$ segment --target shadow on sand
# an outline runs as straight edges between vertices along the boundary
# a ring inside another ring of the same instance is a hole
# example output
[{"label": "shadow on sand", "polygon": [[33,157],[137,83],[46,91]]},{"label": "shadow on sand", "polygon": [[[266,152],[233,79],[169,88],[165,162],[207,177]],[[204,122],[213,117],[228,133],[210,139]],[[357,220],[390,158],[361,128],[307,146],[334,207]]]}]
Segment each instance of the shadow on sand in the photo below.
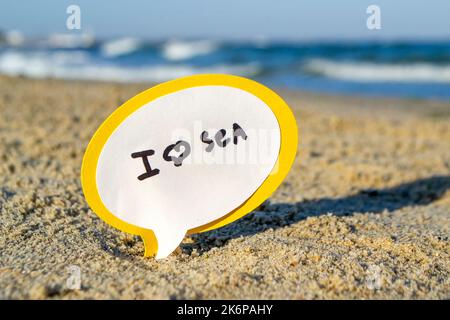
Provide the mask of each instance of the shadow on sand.
[{"label": "shadow on sand", "polygon": [[337,198],[326,198],[304,201],[296,203],[281,203],[273,204],[266,202],[253,212],[241,219],[227,226],[209,232],[193,235],[192,236],[196,243],[182,245],[182,250],[189,252],[195,247],[201,252],[207,251],[214,247],[222,247],[228,240],[244,236],[253,235],[271,228],[276,229],[290,225],[312,216],[318,216],[330,214],[337,216],[348,216],[358,213],[380,213],[386,211],[391,212],[405,207],[427,205],[442,197],[450,187],[450,176],[432,176],[427,178],[420,179],[390,188],[382,189],[365,189],[353,195]]}]

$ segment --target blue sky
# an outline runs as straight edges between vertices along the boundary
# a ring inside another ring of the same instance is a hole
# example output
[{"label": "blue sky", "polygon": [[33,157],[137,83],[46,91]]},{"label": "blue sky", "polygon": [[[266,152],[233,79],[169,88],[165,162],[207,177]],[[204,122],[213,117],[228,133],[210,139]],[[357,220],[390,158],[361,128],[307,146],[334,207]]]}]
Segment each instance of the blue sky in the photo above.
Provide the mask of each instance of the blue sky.
[{"label": "blue sky", "polygon": [[[65,26],[67,5],[78,4],[81,8],[82,31],[94,32],[99,37],[133,36],[151,39],[164,39],[168,37],[191,38],[244,39],[259,37],[271,39],[294,40],[347,39],[420,39],[443,38],[450,39],[450,0],[369,0],[307,0],[150,0],[121,0],[111,1],[99,0],[93,1],[85,0],[59,1],[53,0],[30,1],[2,0],[0,11],[0,30],[18,29],[28,35],[41,36],[51,33],[61,33],[76,32],[67,30]],[[366,28],[366,7],[371,4],[380,5],[382,30],[370,31]]]}]

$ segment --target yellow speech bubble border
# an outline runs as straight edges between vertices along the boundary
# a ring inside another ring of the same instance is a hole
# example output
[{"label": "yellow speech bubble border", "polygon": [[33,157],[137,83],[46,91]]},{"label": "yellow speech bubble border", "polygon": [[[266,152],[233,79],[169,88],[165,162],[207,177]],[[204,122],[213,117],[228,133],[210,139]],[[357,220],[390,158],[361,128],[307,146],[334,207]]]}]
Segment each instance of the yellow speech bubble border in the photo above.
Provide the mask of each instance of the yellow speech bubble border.
[{"label": "yellow speech bubble border", "polygon": [[288,173],[295,159],[298,142],[298,134],[296,120],[291,110],[281,97],[268,88],[257,82],[239,76],[219,74],[201,74],[180,78],[157,85],[136,95],[115,110],[100,126],[94,134],[87,147],[83,158],[81,172],[81,184],[86,200],[93,211],[108,224],[124,232],[141,236],[144,242],[145,251],[144,256],[154,256],[157,251],[157,240],[152,230],[142,228],[128,223],[114,216],[106,207],[101,199],[97,188],[96,177],[96,172],[98,160],[104,145],[115,130],[128,116],[141,107],[162,96],[186,89],[199,86],[227,86],[237,88],[255,95],[269,106],[277,118],[281,133],[281,142],[279,156],[272,171],[263,183],[243,204],[224,216],[207,224],[189,230],[188,234],[209,231],[226,225],[244,216],[256,208],[262,203],[276,190]]}]

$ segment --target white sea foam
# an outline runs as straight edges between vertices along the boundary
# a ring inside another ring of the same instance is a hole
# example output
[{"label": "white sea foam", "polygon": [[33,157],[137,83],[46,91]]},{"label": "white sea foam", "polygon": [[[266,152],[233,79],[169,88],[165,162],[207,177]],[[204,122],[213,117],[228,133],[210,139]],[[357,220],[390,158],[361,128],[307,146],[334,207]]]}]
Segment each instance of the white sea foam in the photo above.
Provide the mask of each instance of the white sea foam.
[{"label": "white sea foam", "polygon": [[87,48],[91,46],[95,43],[95,38],[92,34],[86,33],[80,34],[53,34],[48,37],[42,44],[48,48]]},{"label": "white sea foam", "polygon": [[119,39],[113,40],[107,42],[102,45],[101,50],[103,55],[107,57],[115,57],[125,55],[133,52],[139,49],[141,45],[140,41],[134,38],[123,38]]},{"label": "white sea foam", "polygon": [[196,41],[185,41],[173,40],[165,43],[162,49],[162,54],[167,60],[174,61],[179,61],[189,59],[196,56],[208,54],[214,52],[219,47],[216,43],[209,41],[204,40]]},{"label": "white sea foam", "polygon": [[13,47],[18,46],[19,46],[25,43],[25,39],[26,40],[24,36],[20,31],[16,30],[11,30],[4,33],[6,34],[2,35],[4,36],[6,44]]},{"label": "white sea foam", "polygon": [[252,76],[257,74],[260,70],[258,66],[254,65],[219,65],[212,67],[203,67],[201,68],[183,65],[160,65],[133,67],[128,67],[116,65],[95,64],[89,61],[89,57],[84,52],[76,51],[69,52],[57,51],[51,53],[45,52],[39,52],[27,53],[11,50],[1,53],[0,56],[0,73],[14,76],[21,75],[36,78],[55,78],[110,81],[119,82],[158,82],[198,73],[223,73],[236,74],[244,76]]},{"label": "white sea foam", "polygon": [[373,63],[349,62],[340,62],[322,59],[313,59],[304,64],[303,69],[310,73],[321,75],[326,77],[349,81],[364,82],[404,82],[411,83],[415,82],[450,83],[450,65],[439,65],[427,63],[401,64]]}]

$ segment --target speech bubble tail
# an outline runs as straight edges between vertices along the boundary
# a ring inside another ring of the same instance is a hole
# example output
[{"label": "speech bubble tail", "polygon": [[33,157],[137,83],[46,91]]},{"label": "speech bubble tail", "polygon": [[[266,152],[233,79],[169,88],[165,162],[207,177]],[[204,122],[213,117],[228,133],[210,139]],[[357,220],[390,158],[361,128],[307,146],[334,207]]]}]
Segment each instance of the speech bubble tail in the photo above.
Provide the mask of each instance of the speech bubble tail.
[{"label": "speech bubble tail", "polygon": [[165,258],[171,254],[179,245],[181,243],[187,232],[187,230],[183,229],[178,229],[171,227],[165,228],[158,228],[154,231],[157,239],[157,252],[155,258],[157,259],[161,259]]}]

